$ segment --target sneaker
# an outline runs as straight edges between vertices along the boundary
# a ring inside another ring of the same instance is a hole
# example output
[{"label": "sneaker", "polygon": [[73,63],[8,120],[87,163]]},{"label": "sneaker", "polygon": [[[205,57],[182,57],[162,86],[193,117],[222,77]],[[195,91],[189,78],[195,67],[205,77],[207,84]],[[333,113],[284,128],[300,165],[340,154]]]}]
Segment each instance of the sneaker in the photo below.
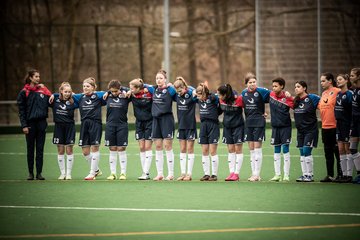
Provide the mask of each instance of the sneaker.
[{"label": "sneaker", "polygon": [[120,174],[119,179],[120,180],[126,180],[126,174],[122,174],[124,173]]},{"label": "sneaker", "polygon": [[70,175],[66,175],[65,180],[72,180],[72,176]]},{"label": "sneaker", "polygon": [[107,176],[107,180],[116,180],[116,178],[117,178],[115,174],[111,174],[108,178]]},{"label": "sneaker", "polygon": [[268,181],[277,182],[281,181],[281,175],[276,175],[271,179]]},{"label": "sneaker", "polygon": [[218,180],[216,175],[211,175],[211,177],[207,180],[210,181],[217,181]]},{"label": "sneaker", "polygon": [[252,175],[246,180],[251,181],[252,181],[252,179],[256,176]]},{"label": "sneaker", "polygon": [[209,175],[205,175],[199,180],[202,181],[209,181],[210,176]]},{"label": "sneaker", "polygon": [[102,172],[99,168],[96,172],[95,170],[95,177],[101,176],[102,174]]},{"label": "sneaker", "polygon": [[192,181],[192,178],[190,174],[187,174],[183,180],[184,181]]},{"label": "sneaker", "polygon": [[283,181],[289,182],[290,181],[289,176],[285,175],[283,178]]},{"label": "sneaker", "polygon": [[320,180],[320,182],[326,183],[331,182],[333,182],[334,178],[330,176],[326,176],[326,177]]},{"label": "sneaker", "polygon": [[183,181],[186,176],[187,175],[183,174],[181,176],[177,178],[177,181]]},{"label": "sneaker", "polygon": [[303,182],[314,182],[313,176],[305,176]]},{"label": "sneaker", "polygon": [[297,180],[296,178],[296,182],[304,182],[305,176],[301,175],[303,176],[300,176]]},{"label": "sneaker", "polygon": [[65,180],[66,179],[66,175],[65,174],[61,174],[58,178],[58,180]]},{"label": "sneaker", "polygon": [[239,175],[239,174],[234,173],[230,181],[239,181],[240,180]]},{"label": "sneaker", "polygon": [[232,178],[234,174],[232,171],[232,174],[231,172],[229,176],[225,178],[225,181],[233,181]]},{"label": "sneaker", "polygon": [[152,179],[155,181],[162,181],[164,177],[160,175],[159,175],[154,178]]},{"label": "sneaker", "polygon": [[252,176],[248,179],[248,181],[253,182],[260,181],[261,180],[260,176],[254,176],[256,175]]},{"label": "sneaker", "polygon": [[163,180],[167,181],[171,181],[174,180],[174,177],[170,175],[169,175]]},{"label": "sneaker", "polygon": [[27,180],[34,180],[34,174],[30,173],[27,178]]},{"label": "sneaker", "polygon": [[138,180],[150,180],[150,178],[149,174],[143,173],[139,178],[138,176]]},{"label": "sneaker", "polygon": [[85,180],[95,180],[96,179],[95,175],[91,174],[90,174],[83,179]]},{"label": "sneaker", "polygon": [[36,180],[45,180],[45,179],[41,174],[37,174],[36,176]]}]

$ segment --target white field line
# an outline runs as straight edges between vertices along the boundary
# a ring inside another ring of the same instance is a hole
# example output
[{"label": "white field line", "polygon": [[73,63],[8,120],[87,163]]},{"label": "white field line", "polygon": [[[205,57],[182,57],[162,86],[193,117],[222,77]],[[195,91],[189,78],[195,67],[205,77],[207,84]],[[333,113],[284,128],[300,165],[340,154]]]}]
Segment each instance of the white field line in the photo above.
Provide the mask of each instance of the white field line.
[{"label": "white field line", "polygon": [[263,214],[286,215],[305,215],[328,216],[353,216],[360,217],[360,213],[345,213],[337,212],[339,213],[333,212],[297,212],[275,211],[259,211],[237,210],[222,210],[200,209],[158,209],[136,208],[108,208],[86,207],[65,207],[43,206],[27,206],[5,205],[0,205],[0,208],[15,209],[41,209],[64,210],[77,210],[100,211],[116,211],[139,212],[171,212],[194,213],[217,213],[240,214]]}]

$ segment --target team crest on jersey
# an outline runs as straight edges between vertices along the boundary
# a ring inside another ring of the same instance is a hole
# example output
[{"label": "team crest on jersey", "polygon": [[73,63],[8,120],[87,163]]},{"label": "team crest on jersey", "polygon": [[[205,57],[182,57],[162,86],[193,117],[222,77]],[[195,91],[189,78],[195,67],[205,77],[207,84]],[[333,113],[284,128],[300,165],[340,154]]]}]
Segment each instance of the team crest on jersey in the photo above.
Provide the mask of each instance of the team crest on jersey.
[{"label": "team crest on jersey", "polygon": [[208,99],[207,98],[206,103],[210,103],[211,101],[212,100]]},{"label": "team crest on jersey", "polygon": [[70,102],[68,101],[65,102],[66,105],[70,105]]},{"label": "team crest on jersey", "polygon": [[302,108],[300,109],[304,108],[304,104],[302,102],[300,105],[299,103],[299,108]]},{"label": "team crest on jersey", "polygon": [[244,95],[244,96],[248,96],[247,91]]},{"label": "team crest on jersey", "polygon": [[357,91],[357,94],[360,95],[360,91]]},{"label": "team crest on jersey", "polygon": [[162,92],[163,93],[165,94],[167,91],[167,89],[163,89]]},{"label": "team crest on jersey", "polygon": [[343,94],[342,99],[346,99],[346,95],[344,95]]},{"label": "team crest on jersey", "polygon": [[44,94],[41,93],[40,96],[42,98],[44,98]]},{"label": "team crest on jersey", "polygon": [[56,102],[60,102],[60,99],[57,99]]},{"label": "team crest on jersey", "polygon": [[90,100],[86,100],[85,103],[87,103],[89,105],[93,102],[89,99]]},{"label": "team crest on jersey", "polygon": [[334,94],[334,92],[330,92],[329,96],[330,94],[330,96]]},{"label": "team crest on jersey", "polygon": [[282,102],[286,102],[286,98],[282,98],[281,100]]},{"label": "team crest on jersey", "polygon": [[254,97],[258,97],[259,96],[258,92],[255,92],[254,95]]},{"label": "team crest on jersey", "polygon": [[184,98],[189,98],[189,94],[186,93],[184,96]]},{"label": "team crest on jersey", "polygon": [[309,102],[309,98],[305,98],[304,102],[305,100],[305,102]]},{"label": "team crest on jersey", "polygon": [[62,110],[66,110],[66,105],[59,105],[59,106]]},{"label": "team crest on jersey", "polygon": [[94,93],[91,97],[91,99],[95,99],[96,97],[96,95]]}]

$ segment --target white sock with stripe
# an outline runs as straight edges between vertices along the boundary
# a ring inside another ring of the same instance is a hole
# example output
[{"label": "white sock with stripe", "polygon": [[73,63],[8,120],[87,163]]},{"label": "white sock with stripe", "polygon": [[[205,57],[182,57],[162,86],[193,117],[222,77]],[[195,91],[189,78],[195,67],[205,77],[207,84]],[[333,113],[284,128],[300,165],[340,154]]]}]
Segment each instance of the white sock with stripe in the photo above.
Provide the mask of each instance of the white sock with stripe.
[{"label": "white sock with stripe", "polygon": [[61,175],[65,175],[65,159],[64,155],[58,155],[57,158],[60,171]]},{"label": "white sock with stripe", "polygon": [[193,153],[189,154],[188,155],[188,160],[187,169],[187,173],[188,175],[192,175],[193,166],[194,164],[195,154]]},{"label": "white sock with stripe", "polygon": [[118,151],[120,166],[121,170],[121,174],[125,174],[126,176],[127,166],[127,155],[126,151],[120,151],[119,153]]},{"label": "white sock with stripe", "polygon": [[202,155],[202,163],[204,174],[205,175],[210,175],[210,158],[211,157]]},{"label": "white sock with stripe", "polygon": [[117,170],[116,172],[117,164],[117,151],[110,151],[109,156],[109,160],[110,170],[111,174],[116,174]]},{"label": "white sock with stripe", "polygon": [[163,176],[163,169],[164,159],[163,152],[162,150],[160,151],[156,151],[155,157],[156,163],[157,172],[158,176]]}]

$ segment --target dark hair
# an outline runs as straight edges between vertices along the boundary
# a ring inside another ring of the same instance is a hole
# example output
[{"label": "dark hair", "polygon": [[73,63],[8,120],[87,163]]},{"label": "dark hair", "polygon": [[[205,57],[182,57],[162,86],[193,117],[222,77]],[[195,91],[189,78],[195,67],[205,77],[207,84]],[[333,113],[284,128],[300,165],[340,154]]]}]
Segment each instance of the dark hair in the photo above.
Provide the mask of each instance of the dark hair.
[{"label": "dark hair", "polygon": [[121,88],[121,84],[119,80],[115,79],[114,79],[110,81],[108,85],[108,89],[112,88],[119,89]]},{"label": "dark hair", "polygon": [[354,72],[357,77],[360,77],[360,68],[358,67],[354,67],[356,68],[352,68],[351,71],[352,72]]},{"label": "dark hair", "polygon": [[167,75],[165,74],[167,74],[165,70],[161,69],[158,71],[158,75],[159,73],[163,75],[164,75],[165,79],[167,79]]},{"label": "dark hair", "polygon": [[229,105],[231,105],[233,104],[235,100],[235,96],[232,88],[230,84],[225,84],[220,86],[219,86],[217,90],[221,95],[225,96],[224,102]]},{"label": "dark hair", "polygon": [[321,76],[325,76],[325,78],[329,81],[331,81],[333,86],[336,87],[337,85],[333,74],[329,72],[324,72],[326,73],[322,73]]},{"label": "dark hair", "polygon": [[[308,93],[307,91],[308,87],[307,83],[304,81],[297,81],[295,84],[295,85],[298,84],[302,86],[304,89],[305,87],[305,92]],[[297,95],[294,99],[294,108],[296,108],[298,106],[300,101],[300,97],[298,96]]]},{"label": "dark hair", "polygon": [[339,76],[345,79],[346,81],[347,79],[347,85],[348,89],[350,89],[352,84],[350,80],[350,78],[348,74],[338,74],[337,78],[338,76],[339,78]]},{"label": "dark hair", "polygon": [[272,80],[273,84],[275,81],[277,83],[284,88],[285,86],[285,80],[283,78],[279,77]]},{"label": "dark hair", "polygon": [[30,78],[34,76],[36,74],[34,73],[39,73],[39,71],[35,69],[31,69],[29,70],[28,70],[27,74],[24,79],[25,83],[26,84],[30,84],[31,82]]},{"label": "dark hair", "polygon": [[247,84],[248,83],[250,79],[254,79],[257,80],[255,74],[251,73],[252,72],[248,72],[245,77],[245,84]]}]

